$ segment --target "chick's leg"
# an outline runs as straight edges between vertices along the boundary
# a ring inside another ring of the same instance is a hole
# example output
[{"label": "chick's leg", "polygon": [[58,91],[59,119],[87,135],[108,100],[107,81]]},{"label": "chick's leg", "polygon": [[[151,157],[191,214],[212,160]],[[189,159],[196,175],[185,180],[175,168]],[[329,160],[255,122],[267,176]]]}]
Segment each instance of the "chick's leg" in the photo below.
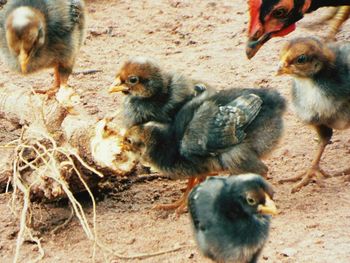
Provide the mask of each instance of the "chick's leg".
[{"label": "chick's leg", "polygon": [[49,97],[54,96],[58,90],[61,84],[61,79],[59,69],[59,65],[56,65],[54,68],[54,82],[52,88],[49,89],[47,93]]},{"label": "chick's leg", "polygon": [[66,66],[61,65],[63,64],[57,64],[54,68],[54,82],[52,87],[47,91],[45,93],[50,97],[54,96],[60,88],[61,87],[67,87],[68,79],[72,72],[72,67]]},{"label": "chick's leg", "polygon": [[60,86],[61,82],[60,76],[59,67],[57,64],[54,68],[54,82],[52,86],[52,87],[47,90],[35,90],[36,93],[41,94],[46,94],[50,97],[51,97],[56,94],[56,93]]},{"label": "chick's leg", "polygon": [[183,213],[186,211],[187,203],[187,198],[192,188],[195,186],[196,182],[196,178],[195,177],[191,177],[193,178],[188,179],[187,186],[185,191],[181,197],[180,199],[173,203],[169,204],[160,204],[155,206],[154,209],[165,210],[176,210],[176,213],[179,214]]},{"label": "chick's leg", "polygon": [[309,184],[312,180],[312,178],[316,177],[316,183],[320,183],[318,180],[328,176],[319,166],[320,161],[323,153],[327,145],[330,141],[333,133],[332,129],[324,125],[320,125],[315,127],[317,132],[320,139],[319,145],[314,158],[312,162],[311,168],[310,168],[305,172],[297,176],[291,178],[283,179],[279,181],[280,183],[289,182],[295,182],[300,180],[300,182],[298,183],[291,189],[292,193],[299,191],[303,187]]},{"label": "chick's leg", "polygon": [[[205,175],[206,176],[193,177],[189,179],[188,180],[186,189],[184,193],[181,197],[180,199],[173,203],[169,204],[160,204],[155,206],[154,209],[165,210],[175,210],[176,214],[182,214],[186,212],[187,210],[187,204],[188,196],[191,191],[193,187],[199,184],[205,180],[207,176]],[[212,173],[208,175],[210,176],[214,176],[218,174],[219,173]]]},{"label": "chick's leg", "polygon": [[60,64],[58,67],[58,71],[60,80],[60,86],[66,87],[68,82],[69,76],[71,75],[72,71],[72,67],[68,65],[64,65]]}]

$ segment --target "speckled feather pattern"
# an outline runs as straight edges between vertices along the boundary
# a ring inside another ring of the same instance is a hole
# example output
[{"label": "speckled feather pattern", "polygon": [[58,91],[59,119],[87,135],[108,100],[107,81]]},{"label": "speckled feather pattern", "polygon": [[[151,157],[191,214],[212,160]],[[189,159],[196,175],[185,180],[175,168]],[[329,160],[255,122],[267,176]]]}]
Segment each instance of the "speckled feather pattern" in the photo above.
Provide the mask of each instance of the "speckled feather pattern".
[{"label": "speckled feather pattern", "polygon": [[[185,135],[182,139],[181,150],[182,154],[189,156],[194,155],[218,155],[220,150],[236,145],[242,142],[246,135],[245,130],[258,114],[261,108],[262,102],[259,96],[252,94],[246,94],[235,99],[231,102],[225,105],[218,105],[212,101],[205,101],[197,110],[192,120],[186,129]],[[198,127],[204,123],[208,123],[207,129]],[[197,129],[201,132],[196,132]]]}]

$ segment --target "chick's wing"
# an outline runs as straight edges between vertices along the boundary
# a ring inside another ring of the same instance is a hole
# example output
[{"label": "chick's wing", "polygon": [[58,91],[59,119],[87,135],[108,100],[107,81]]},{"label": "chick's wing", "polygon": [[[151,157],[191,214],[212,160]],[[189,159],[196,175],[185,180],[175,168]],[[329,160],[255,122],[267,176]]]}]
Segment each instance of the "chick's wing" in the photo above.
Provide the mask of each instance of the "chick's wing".
[{"label": "chick's wing", "polygon": [[207,156],[219,154],[226,149],[242,142],[246,135],[245,130],[258,114],[262,105],[262,101],[260,97],[254,94],[248,94],[240,96],[229,103],[225,105],[219,105],[214,101],[209,100],[204,102],[195,113],[185,132],[181,142],[181,153],[185,156],[189,157],[194,156]]}]

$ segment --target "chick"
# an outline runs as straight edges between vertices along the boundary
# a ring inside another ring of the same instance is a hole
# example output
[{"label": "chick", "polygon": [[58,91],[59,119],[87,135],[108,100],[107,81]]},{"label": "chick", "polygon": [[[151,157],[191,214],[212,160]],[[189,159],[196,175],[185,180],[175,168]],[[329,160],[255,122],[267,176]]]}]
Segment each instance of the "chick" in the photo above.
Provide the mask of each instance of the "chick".
[{"label": "chick", "polygon": [[241,174],[243,175],[224,177],[211,177],[193,189],[189,196],[188,201],[191,220],[197,244],[202,254],[216,262],[230,262],[253,263],[257,262],[259,256],[268,237],[270,222],[270,215],[276,215],[277,209],[272,199],[273,195],[272,187],[260,176],[256,174]]},{"label": "chick", "polygon": [[332,138],[333,129],[337,129],[342,130],[350,127],[350,61],[349,57],[350,51],[350,44],[346,43],[342,44],[326,44],[315,38],[309,37],[304,38],[296,38],[287,43],[281,52],[278,75],[284,74],[288,74],[293,77],[292,98],[293,104],[297,115],[303,122],[314,127],[319,137],[319,146],[310,169],[305,173],[281,182],[302,180],[292,188],[292,192],[298,191],[304,186],[308,184],[311,180],[328,176],[319,166],[320,161],[325,148]]},{"label": "chick", "polygon": [[54,68],[54,82],[52,87],[49,91],[40,93],[46,93],[50,96],[54,95],[61,85],[66,87],[69,76],[72,72],[76,57],[83,40],[85,24],[85,9],[83,0],[66,0],[62,1],[52,0],[13,0],[8,3],[0,15],[0,49],[5,61],[9,66],[23,74],[32,73],[45,68]]},{"label": "chick", "polygon": [[150,164],[158,170],[175,178],[189,178],[187,188],[182,198],[173,204],[163,205],[158,208],[171,209],[178,208],[178,212],[182,212],[186,206],[187,195],[195,183],[196,179],[226,171],[236,174],[247,172],[252,172],[266,175],[268,170],[266,166],[260,159],[270,152],[276,145],[282,133],[282,115],[285,109],[285,101],[277,92],[265,89],[232,89],[218,92],[206,98],[202,97],[194,98],[183,107],[176,116],[173,122],[169,123],[149,122],[145,124],[134,126],[125,133],[125,140],[126,149],[142,155],[142,161]]},{"label": "chick", "polygon": [[116,76],[115,81],[109,91],[110,93],[119,92],[123,92],[126,96],[123,109],[124,113],[124,121],[126,128],[150,121],[155,121],[165,123],[170,123],[178,110],[188,101],[194,97],[209,92],[210,88],[202,82],[186,78],[182,75],[168,72],[162,70],[158,63],[149,58],[141,57],[135,57],[125,62],[119,71]]}]

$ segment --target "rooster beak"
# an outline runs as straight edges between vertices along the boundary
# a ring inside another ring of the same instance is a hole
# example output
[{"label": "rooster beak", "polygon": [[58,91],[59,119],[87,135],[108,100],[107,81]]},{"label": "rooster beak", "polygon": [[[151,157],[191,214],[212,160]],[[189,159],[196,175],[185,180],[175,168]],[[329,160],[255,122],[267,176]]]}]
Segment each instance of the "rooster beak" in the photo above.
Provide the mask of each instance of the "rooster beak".
[{"label": "rooster beak", "polygon": [[22,73],[27,73],[27,68],[29,61],[29,56],[27,52],[22,48],[21,48],[19,56],[19,60],[21,68]]},{"label": "rooster beak", "polygon": [[285,27],[276,28],[274,31],[267,32],[267,31],[264,32],[262,28],[255,30],[255,33],[250,34],[247,42],[246,49],[246,54],[248,58],[249,59],[250,59],[255,56],[255,55],[264,44],[273,37],[281,37],[286,35],[295,30],[295,29],[296,28],[295,23]]},{"label": "rooster beak", "polygon": [[128,92],[129,90],[129,89],[124,83],[123,85],[119,77],[117,77],[110,88],[109,89],[109,93],[124,92]]},{"label": "rooster beak", "polygon": [[246,54],[248,58],[249,59],[253,58],[255,55],[259,50],[271,37],[271,33],[265,33],[258,38],[256,33],[253,36],[249,37],[247,42],[246,49]]},{"label": "rooster beak", "polygon": [[258,212],[262,214],[269,215],[277,215],[278,213],[275,203],[273,201],[267,193],[265,193],[265,204],[263,205],[259,205],[258,208]]}]

